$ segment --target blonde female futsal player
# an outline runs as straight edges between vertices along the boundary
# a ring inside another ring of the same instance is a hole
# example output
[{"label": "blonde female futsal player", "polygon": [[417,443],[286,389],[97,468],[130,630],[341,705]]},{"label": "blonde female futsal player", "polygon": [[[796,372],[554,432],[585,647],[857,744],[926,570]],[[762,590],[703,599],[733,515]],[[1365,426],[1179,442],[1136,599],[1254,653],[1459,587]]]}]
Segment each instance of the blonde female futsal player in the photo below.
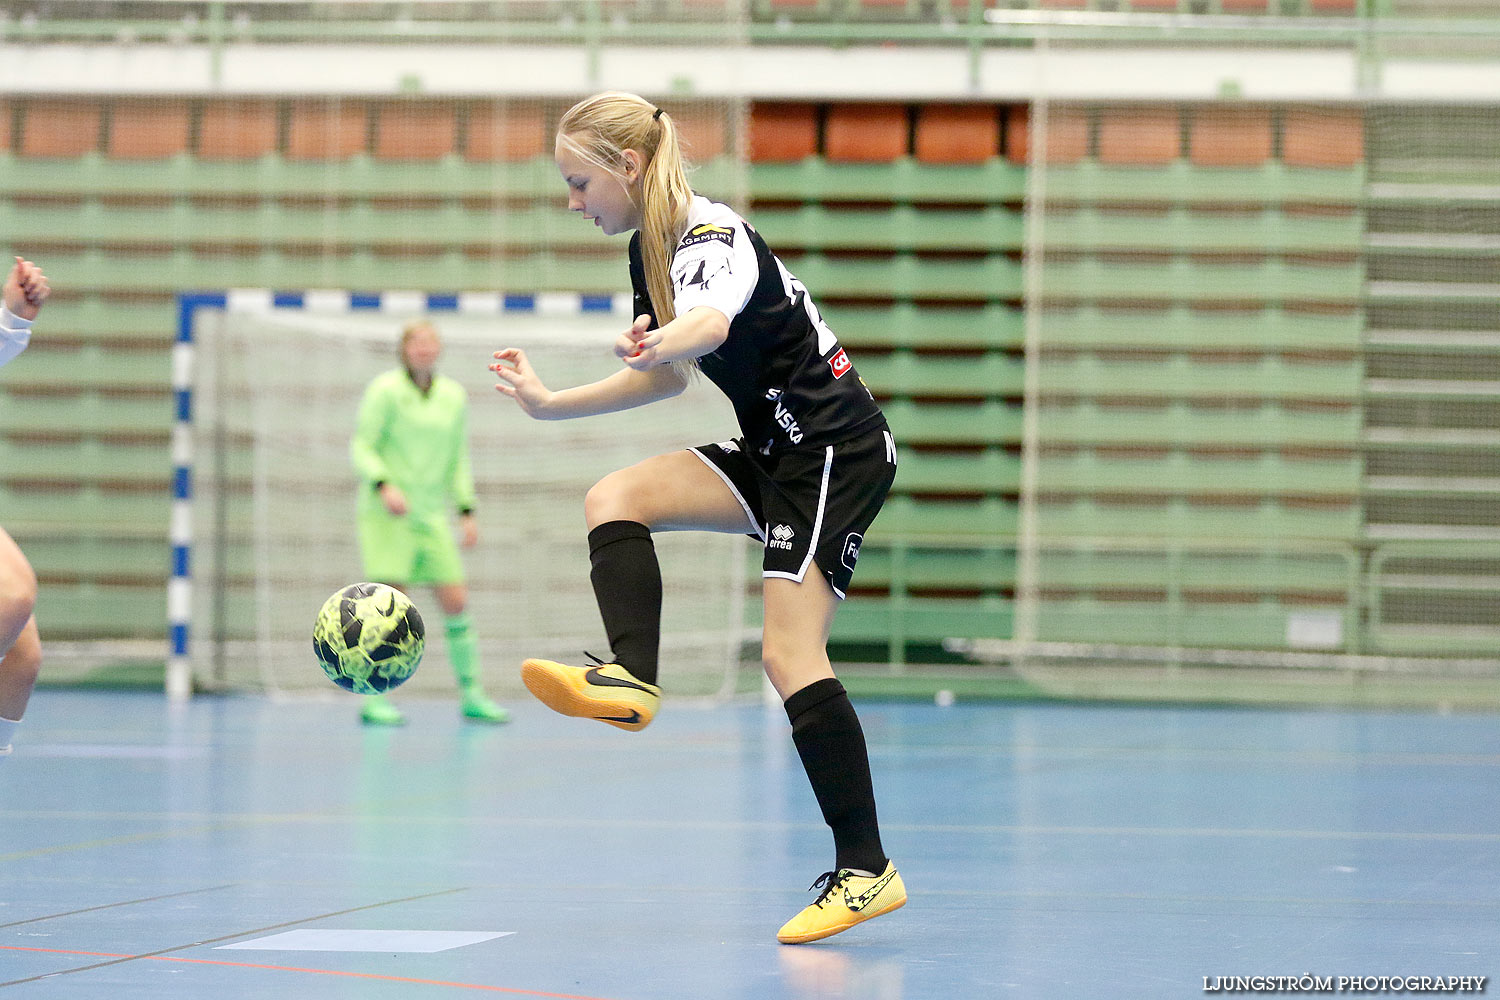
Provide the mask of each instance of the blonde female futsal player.
[{"label": "blonde female futsal player", "polygon": [[[37,578],[26,558],[11,537],[0,526],[0,757],[10,754],[13,735],[22,718],[37,678],[43,652],[33,611],[37,594]],[[28,346],[32,324],[50,292],[47,279],[38,266],[17,256],[0,294],[0,367],[15,357]]]},{"label": "blonde female futsal player", "polygon": [[895,449],[886,421],[807,293],[741,216],[690,191],[672,117],[636,95],[604,92],[574,105],[560,121],[554,154],[574,209],[610,236],[634,230],[628,250],[637,319],[614,344],[622,369],[598,382],[558,391],[547,389],[520,349],[496,352],[497,388],[537,419],[565,419],[622,410],[679,394],[694,365],[730,398],[743,437],[661,455],[608,475],[584,499],[594,587],[614,661],[585,668],[532,659],[522,664],[523,681],[553,710],[634,730],[649,724],[659,705],[657,677],[662,585],[650,533],[669,529],[750,533],[764,541],[764,670],[785,704],[795,744],[836,845],[836,865],[813,884],[823,892],[777,934],[784,944],[824,938],[905,904],[906,889],[882,848],[865,740],[853,706],[831,667],[826,649],[831,620],[852,575],[864,532],[878,512],[895,476]]}]

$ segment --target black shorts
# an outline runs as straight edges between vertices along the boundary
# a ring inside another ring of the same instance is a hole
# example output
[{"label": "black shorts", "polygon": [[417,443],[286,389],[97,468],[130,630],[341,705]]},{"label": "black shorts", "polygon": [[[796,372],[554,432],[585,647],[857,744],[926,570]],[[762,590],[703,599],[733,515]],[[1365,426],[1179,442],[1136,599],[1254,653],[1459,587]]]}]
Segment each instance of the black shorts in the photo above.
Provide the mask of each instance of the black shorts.
[{"label": "black shorts", "polygon": [[729,487],[744,510],[753,536],[764,542],[763,577],[802,580],[814,560],[839,599],[845,596],[859,553],[863,535],[879,511],[893,483],[896,470],[896,451],[889,428],[882,426],[850,440],[824,447],[793,447],[768,456],[746,451],[743,438],[691,448]]}]

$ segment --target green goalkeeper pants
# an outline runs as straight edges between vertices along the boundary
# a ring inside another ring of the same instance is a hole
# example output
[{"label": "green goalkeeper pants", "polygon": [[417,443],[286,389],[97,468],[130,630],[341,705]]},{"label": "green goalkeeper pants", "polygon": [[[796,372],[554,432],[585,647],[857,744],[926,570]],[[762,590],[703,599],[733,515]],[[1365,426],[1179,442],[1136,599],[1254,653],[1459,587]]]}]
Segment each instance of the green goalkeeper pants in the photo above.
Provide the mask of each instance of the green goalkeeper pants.
[{"label": "green goalkeeper pants", "polygon": [[362,512],[357,516],[358,531],[364,575],[370,581],[409,585],[441,585],[463,583],[464,573],[454,532],[445,516],[420,518],[409,515],[397,517],[383,510]]}]

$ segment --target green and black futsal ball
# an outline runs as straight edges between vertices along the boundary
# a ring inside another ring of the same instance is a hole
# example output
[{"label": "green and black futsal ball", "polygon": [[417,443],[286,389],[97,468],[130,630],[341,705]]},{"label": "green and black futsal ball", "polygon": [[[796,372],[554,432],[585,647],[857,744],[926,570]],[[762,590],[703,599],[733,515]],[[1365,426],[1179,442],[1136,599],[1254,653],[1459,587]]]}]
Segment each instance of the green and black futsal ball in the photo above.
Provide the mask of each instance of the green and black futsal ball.
[{"label": "green and black futsal ball", "polygon": [[319,613],[314,628],[313,647],[320,665],[334,683],[354,693],[366,695],[383,693],[404,683],[418,667],[425,648],[425,626],[419,613],[406,595],[388,585],[364,582],[346,586],[328,598]]}]

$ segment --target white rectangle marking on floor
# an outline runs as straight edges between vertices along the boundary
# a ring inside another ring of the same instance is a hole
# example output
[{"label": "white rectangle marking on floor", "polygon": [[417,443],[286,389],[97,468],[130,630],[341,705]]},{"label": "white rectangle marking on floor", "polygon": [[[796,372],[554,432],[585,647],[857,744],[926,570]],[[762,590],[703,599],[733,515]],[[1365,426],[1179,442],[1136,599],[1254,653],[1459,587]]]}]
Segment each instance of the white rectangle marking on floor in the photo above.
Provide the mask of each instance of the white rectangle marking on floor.
[{"label": "white rectangle marking on floor", "polygon": [[464,931],[300,929],[221,946],[214,950],[272,950],[412,953],[433,953],[478,943],[513,934],[517,932]]}]

